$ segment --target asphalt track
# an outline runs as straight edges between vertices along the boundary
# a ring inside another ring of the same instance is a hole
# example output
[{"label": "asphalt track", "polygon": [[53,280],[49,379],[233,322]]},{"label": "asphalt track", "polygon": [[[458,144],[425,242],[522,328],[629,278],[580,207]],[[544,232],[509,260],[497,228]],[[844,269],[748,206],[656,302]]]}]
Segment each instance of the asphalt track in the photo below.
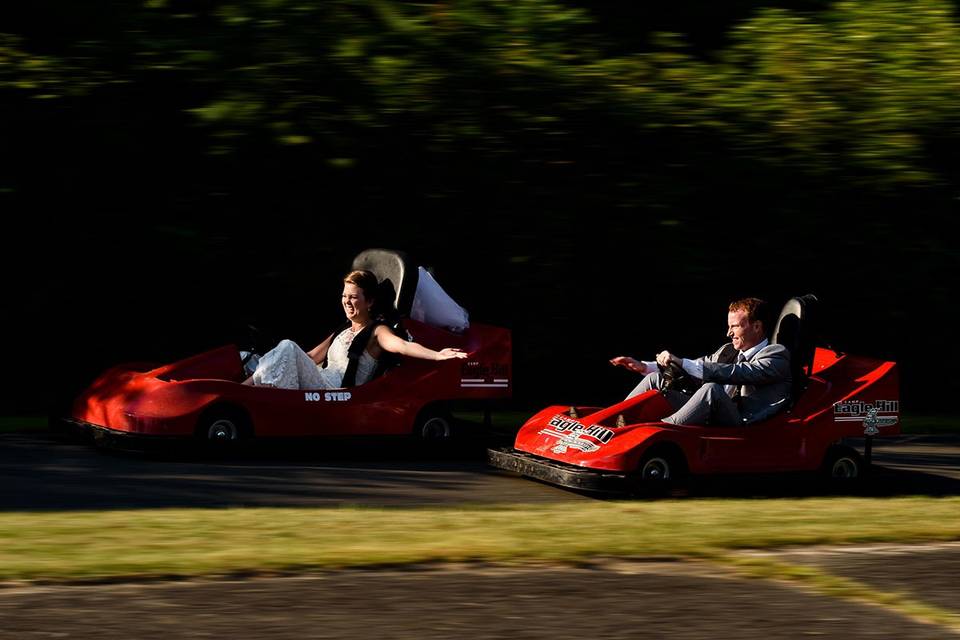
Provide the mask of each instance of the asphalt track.
[{"label": "asphalt track", "polygon": [[[400,446],[326,442],[262,447],[225,458],[211,458],[188,453],[156,454],[103,453],[83,442],[44,433],[0,433],[0,511],[169,507],[285,506],[349,505],[392,506],[454,504],[529,503],[597,499],[496,471],[484,463],[485,442],[472,443],[452,452],[428,454]],[[960,495],[960,436],[906,436],[874,445],[875,470],[869,482],[856,491],[870,495]],[[694,483],[687,492],[693,495],[742,497],[809,495],[817,491],[805,477],[773,477],[759,481],[754,477],[709,478]]]},{"label": "asphalt track", "polygon": [[[604,562],[592,566],[520,568],[489,566],[448,566],[394,570],[365,570],[250,579],[60,586],[25,586],[0,590],[0,638],[66,637],[105,640],[188,638],[278,639],[337,638],[485,639],[490,638],[601,638],[605,639],[662,638],[693,640],[720,638],[755,640],[818,637],[853,639],[939,640],[958,636],[945,627],[926,623],[868,604],[829,597],[778,582],[737,577],[718,567],[696,562]],[[944,546],[911,552],[910,556],[932,568],[949,558],[956,567],[960,548]],[[959,613],[960,590],[953,581],[942,594],[951,610]],[[890,564],[890,555],[879,555],[857,567],[864,574]],[[886,584],[883,570],[875,584]]]},{"label": "asphalt track", "polygon": [[395,443],[358,443],[327,441],[288,444],[269,443],[224,457],[205,456],[187,449],[144,454],[99,451],[89,444],[46,434],[0,434],[0,511],[25,510],[105,509],[168,507],[297,506],[365,505],[370,506],[406,506],[448,504],[526,503],[587,498],[547,486],[499,474],[485,464],[483,443],[469,445],[447,453],[423,452]]}]

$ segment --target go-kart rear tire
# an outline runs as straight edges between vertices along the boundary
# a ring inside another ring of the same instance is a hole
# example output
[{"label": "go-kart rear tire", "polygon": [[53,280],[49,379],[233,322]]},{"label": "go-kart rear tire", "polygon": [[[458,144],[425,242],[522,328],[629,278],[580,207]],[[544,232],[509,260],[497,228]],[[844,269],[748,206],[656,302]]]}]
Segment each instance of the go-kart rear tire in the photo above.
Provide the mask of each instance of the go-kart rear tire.
[{"label": "go-kart rear tire", "polygon": [[457,433],[454,421],[450,413],[445,408],[435,407],[423,411],[416,421],[412,434],[413,445],[415,449],[428,455],[447,454],[456,447],[457,439]]},{"label": "go-kart rear tire", "polygon": [[454,436],[453,423],[451,418],[448,414],[440,413],[435,413],[427,416],[418,422],[416,430],[417,437],[422,441],[426,443],[430,443],[439,444],[451,441]]},{"label": "go-kart rear tire", "polygon": [[863,458],[854,448],[846,446],[831,446],[826,453],[820,471],[821,478],[829,489],[846,489],[857,485],[862,479],[866,470]]}]

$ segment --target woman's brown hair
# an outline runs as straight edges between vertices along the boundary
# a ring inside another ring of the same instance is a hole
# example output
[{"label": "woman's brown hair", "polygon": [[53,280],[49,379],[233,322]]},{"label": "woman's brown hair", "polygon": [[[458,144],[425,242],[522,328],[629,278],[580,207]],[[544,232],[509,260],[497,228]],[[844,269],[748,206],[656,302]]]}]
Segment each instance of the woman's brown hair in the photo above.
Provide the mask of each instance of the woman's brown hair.
[{"label": "woman's brown hair", "polygon": [[378,279],[372,272],[365,270],[354,270],[347,274],[342,281],[346,284],[353,284],[362,290],[365,299],[371,302],[375,300],[378,287]]}]

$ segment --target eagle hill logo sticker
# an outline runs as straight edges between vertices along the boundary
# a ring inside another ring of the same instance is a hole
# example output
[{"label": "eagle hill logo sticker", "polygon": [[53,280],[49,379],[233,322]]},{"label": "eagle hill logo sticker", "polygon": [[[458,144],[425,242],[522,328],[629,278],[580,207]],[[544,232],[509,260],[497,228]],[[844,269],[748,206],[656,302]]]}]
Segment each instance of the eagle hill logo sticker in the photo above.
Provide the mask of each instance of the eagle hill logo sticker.
[{"label": "eagle hill logo sticker", "polygon": [[896,425],[899,420],[899,401],[893,400],[877,400],[870,402],[858,400],[848,400],[834,404],[834,422],[862,422],[864,430],[864,435],[871,436],[879,434],[879,428]]},{"label": "eagle hill logo sticker", "polygon": [[[587,426],[579,422],[560,415],[554,415],[548,423],[548,428],[541,429],[538,433],[557,438],[558,442],[550,451],[559,454],[566,453],[571,447],[584,452],[591,452],[599,450],[601,445],[608,443],[614,435],[613,431],[599,425]],[[582,436],[592,438],[595,442]]]},{"label": "eagle hill logo sticker", "polygon": [[877,410],[874,408],[868,409],[867,416],[863,419],[864,435],[869,436],[873,436],[879,434],[879,420],[877,414]]}]

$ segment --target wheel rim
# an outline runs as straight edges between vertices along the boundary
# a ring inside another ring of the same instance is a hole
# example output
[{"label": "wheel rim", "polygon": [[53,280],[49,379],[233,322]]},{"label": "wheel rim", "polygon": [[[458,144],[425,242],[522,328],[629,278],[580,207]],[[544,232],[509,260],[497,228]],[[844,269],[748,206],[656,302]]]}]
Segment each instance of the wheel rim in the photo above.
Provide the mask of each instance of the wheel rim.
[{"label": "wheel rim", "polygon": [[208,440],[214,442],[225,442],[236,441],[239,436],[238,430],[236,424],[228,419],[222,418],[213,422],[208,429],[207,434]]},{"label": "wheel rim", "polygon": [[834,462],[832,467],[831,474],[832,477],[838,479],[850,479],[858,477],[858,465],[854,459],[847,457],[841,457]]},{"label": "wheel rim", "polygon": [[424,439],[429,440],[441,440],[448,439],[451,434],[450,425],[444,418],[438,417],[433,417],[426,421],[421,428],[421,434]]},{"label": "wheel rim", "polygon": [[644,483],[655,483],[664,482],[670,479],[671,474],[669,462],[665,459],[661,457],[653,457],[645,462],[641,470],[641,478]]}]

